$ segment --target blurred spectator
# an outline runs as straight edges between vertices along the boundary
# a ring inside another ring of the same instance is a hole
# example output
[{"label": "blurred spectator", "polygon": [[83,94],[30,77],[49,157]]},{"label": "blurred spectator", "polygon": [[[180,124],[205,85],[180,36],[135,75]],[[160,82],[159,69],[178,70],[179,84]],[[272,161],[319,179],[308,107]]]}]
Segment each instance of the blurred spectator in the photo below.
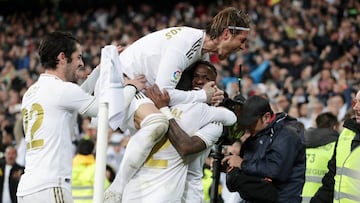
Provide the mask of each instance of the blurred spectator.
[{"label": "blurred spectator", "polygon": [[9,124],[6,125],[2,127],[1,135],[0,152],[1,155],[0,158],[4,157],[5,151],[7,147],[13,145],[14,143],[13,126]]},{"label": "blurred spectator", "polygon": [[335,94],[337,95],[330,96],[327,101],[327,106],[325,110],[328,111],[332,112],[333,114],[337,116],[339,122],[340,121],[344,118],[344,117],[347,111],[347,105],[346,105],[344,96],[340,94]]},{"label": "blurred spectator", "polygon": [[[73,159],[72,180],[72,192],[74,203],[89,203],[93,202],[93,196],[94,192],[93,190],[94,186],[95,174],[95,157],[93,153],[95,144],[92,140],[88,139],[81,139],[77,147],[77,153]],[[105,188],[109,187],[109,182],[107,178],[105,180]]]},{"label": "blurred spectator", "polygon": [[16,194],[18,185],[20,178],[24,171],[24,167],[20,165],[16,162],[17,152],[15,147],[13,146],[8,146],[5,151],[5,158],[0,161],[0,198],[2,203],[17,203],[17,199]]}]

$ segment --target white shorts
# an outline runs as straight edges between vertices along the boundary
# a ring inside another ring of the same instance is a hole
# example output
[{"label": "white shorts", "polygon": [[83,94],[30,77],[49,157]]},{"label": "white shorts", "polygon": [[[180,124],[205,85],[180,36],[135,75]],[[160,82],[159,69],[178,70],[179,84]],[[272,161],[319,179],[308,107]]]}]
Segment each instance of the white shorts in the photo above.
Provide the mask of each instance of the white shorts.
[{"label": "white shorts", "polygon": [[134,131],[134,130],[136,131],[134,123],[134,116],[135,112],[141,105],[146,103],[150,103],[155,105],[151,99],[145,96],[145,94],[141,92],[138,92],[134,97],[131,102],[129,106],[129,108],[125,115],[124,121],[120,128],[123,129],[128,129]]},{"label": "white shorts", "polygon": [[23,196],[19,196],[17,197],[18,203],[73,203],[72,195],[71,191],[66,190],[66,189],[59,187],[51,187],[53,188],[48,188],[40,191],[38,192]]}]

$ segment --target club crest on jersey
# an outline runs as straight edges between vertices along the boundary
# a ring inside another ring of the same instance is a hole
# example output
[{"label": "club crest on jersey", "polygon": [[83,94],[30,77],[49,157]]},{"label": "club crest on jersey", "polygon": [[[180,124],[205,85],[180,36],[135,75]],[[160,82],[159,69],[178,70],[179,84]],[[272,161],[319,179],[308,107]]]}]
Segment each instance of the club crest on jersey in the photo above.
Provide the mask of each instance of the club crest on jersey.
[{"label": "club crest on jersey", "polygon": [[172,76],[171,81],[172,82],[176,84],[179,82],[182,72],[180,69],[178,69],[174,72],[173,72]]}]

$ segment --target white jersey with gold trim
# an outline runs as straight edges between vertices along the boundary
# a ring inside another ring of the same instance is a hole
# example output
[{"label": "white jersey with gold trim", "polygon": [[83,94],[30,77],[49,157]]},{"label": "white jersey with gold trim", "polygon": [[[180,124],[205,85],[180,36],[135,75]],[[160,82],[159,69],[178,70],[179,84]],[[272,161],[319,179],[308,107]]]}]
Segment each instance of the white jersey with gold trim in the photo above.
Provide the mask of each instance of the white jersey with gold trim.
[{"label": "white jersey with gold trim", "polygon": [[136,41],[124,50],[120,55],[121,69],[127,75],[132,78],[137,75],[144,74],[148,81],[149,85],[157,84],[162,89],[167,89],[171,99],[170,106],[180,103],[188,103],[196,101],[203,102],[206,100],[206,94],[202,91],[186,91],[176,90],[175,87],[179,81],[182,73],[188,66],[201,59],[208,59],[208,54],[202,55],[201,51],[205,38],[205,34],[204,30],[187,27],[172,27],[151,33],[143,37]]},{"label": "white jersey with gold trim", "polygon": [[96,99],[82,90],[78,85],[69,82],[65,82],[53,75],[47,74],[41,74],[38,81],[28,89],[23,98],[22,103],[23,124],[24,128],[26,145],[27,149],[26,156],[25,172],[22,176],[18,187],[17,196],[24,196],[51,187],[61,187],[71,192],[71,172],[73,153],[72,139],[71,138],[75,124],[74,121],[77,112],[81,113],[85,112]]},{"label": "white jersey with gold trim", "polygon": [[[135,175],[126,186],[123,195],[123,202],[131,203],[132,202],[155,202],[159,203],[176,202],[181,202],[182,195],[183,195],[188,165],[187,166],[187,161],[182,158],[166,137],[157,144],[142,168]],[[211,130],[207,136],[210,137],[218,137],[219,133],[221,135],[223,129],[222,125],[216,124],[214,126],[212,122],[225,120],[229,123],[234,123],[236,120],[236,116],[230,111],[224,108],[208,106],[206,103],[193,103],[191,104],[180,104],[171,108],[172,113],[180,127],[189,135],[196,135],[200,128],[201,129],[207,128],[209,131],[209,125],[212,126]]]},{"label": "white jersey with gold trim", "polygon": [[205,160],[209,155],[211,150],[211,147],[217,142],[221,135],[221,133],[214,134],[212,129],[217,127],[215,126],[221,124],[218,122],[214,122],[199,130],[195,135],[202,139],[206,143],[207,147],[206,149],[196,154],[191,155],[187,157],[188,161],[189,161],[187,174],[186,178],[185,189],[183,195],[182,201],[188,203],[200,203],[204,202],[204,195],[202,182],[203,172],[203,168]]}]

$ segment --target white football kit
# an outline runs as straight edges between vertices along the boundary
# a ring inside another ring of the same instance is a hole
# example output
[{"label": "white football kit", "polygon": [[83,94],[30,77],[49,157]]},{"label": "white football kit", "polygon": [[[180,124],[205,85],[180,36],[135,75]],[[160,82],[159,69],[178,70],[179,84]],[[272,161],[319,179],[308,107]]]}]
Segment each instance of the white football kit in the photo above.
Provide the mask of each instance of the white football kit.
[{"label": "white football kit", "polygon": [[[187,27],[173,27],[151,33],[143,37],[136,41],[119,54],[121,71],[131,78],[137,75],[141,74],[145,75],[149,85],[157,84],[160,89],[165,89],[168,91],[170,98],[170,106],[181,103],[188,103],[197,101],[202,102],[206,102],[206,95],[204,91],[184,91],[175,89],[176,86],[180,79],[182,72],[193,63],[201,59],[208,59],[208,54],[204,55],[201,54],[203,43],[205,39],[205,34],[204,30]],[[128,114],[128,120],[124,121],[124,125],[130,125],[123,128],[133,127],[133,114],[138,106],[131,105]]]},{"label": "white football kit", "polygon": [[[206,149],[198,153],[187,156],[188,164],[188,169],[186,178],[185,187],[182,199],[182,202],[187,203],[204,203],[204,195],[202,182],[203,172],[203,168],[205,160],[208,156],[210,154],[211,148],[218,140],[220,138],[221,134],[212,135],[212,130],[210,129],[204,128],[199,136],[206,144]],[[232,124],[236,122],[236,116],[235,120]]]},{"label": "white football kit", "polygon": [[[173,27],[151,33],[137,40],[123,51],[119,54],[120,64],[117,68],[119,73],[123,73],[132,78],[141,74],[145,75],[149,85],[157,84],[160,89],[166,89],[170,97],[170,106],[182,103],[205,102],[207,98],[205,91],[201,90],[184,91],[175,89],[183,71],[192,64],[201,59],[208,59],[208,54],[203,55],[201,52],[206,34],[203,30],[187,27]],[[167,128],[167,119],[161,118],[165,115],[154,113],[145,117],[140,124],[141,128],[139,130],[134,128],[134,114],[141,104],[153,102],[140,92],[133,99],[129,107],[124,114],[124,119],[118,122],[121,129],[129,129],[134,136],[130,139],[121,164],[117,176],[108,189],[112,193],[118,193],[121,198],[124,187],[144,162],[153,147],[161,138],[166,131],[164,130],[159,131],[159,129]],[[106,200],[108,195],[104,195]]]},{"label": "white football kit", "polygon": [[[129,182],[126,186],[124,192],[122,202],[130,203],[134,202],[152,202],[157,203],[180,202],[183,195],[187,171],[188,165],[187,160],[182,158],[170,142],[166,136],[163,140],[156,144],[153,150],[145,163]],[[192,136],[199,136],[205,141],[206,145],[215,142],[222,132],[222,122],[226,125],[230,125],[236,122],[236,117],[234,113],[222,107],[216,107],[210,106],[204,103],[194,103],[190,104],[179,104],[170,109],[180,127],[188,134]]]},{"label": "white football kit", "polygon": [[[23,125],[24,127],[26,147],[26,157],[25,172],[22,176],[17,191],[17,196],[21,197],[51,188],[62,188],[71,193],[71,176],[73,152],[72,140],[71,138],[73,130],[76,113],[89,113],[88,108],[96,102],[96,98],[87,93],[76,84],[70,82],[66,82],[53,75],[47,74],[41,74],[37,82],[30,87],[24,95],[22,102]],[[53,202],[49,198],[46,202]],[[93,113],[97,111],[90,111]]]}]

